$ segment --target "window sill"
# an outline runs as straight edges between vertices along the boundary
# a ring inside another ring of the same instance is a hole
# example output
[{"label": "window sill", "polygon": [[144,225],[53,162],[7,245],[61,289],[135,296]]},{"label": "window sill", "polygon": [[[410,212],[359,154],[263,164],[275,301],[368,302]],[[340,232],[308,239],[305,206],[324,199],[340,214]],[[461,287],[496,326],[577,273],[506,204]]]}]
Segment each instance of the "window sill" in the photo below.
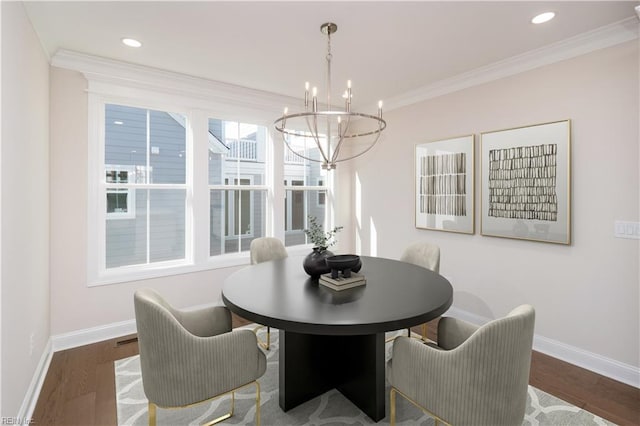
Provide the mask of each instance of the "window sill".
[{"label": "window sill", "polygon": [[[138,267],[125,267],[111,270],[97,277],[89,278],[87,287],[94,287],[106,285],[126,283],[148,279],[166,277],[196,272],[242,266],[248,266],[250,263],[250,255],[248,251],[247,252],[235,253],[219,256],[210,257],[207,262],[199,264],[189,264],[185,262],[168,262],[161,265],[149,265]],[[312,249],[311,244],[286,247],[289,256],[305,256],[310,253]]]},{"label": "window sill", "polygon": [[242,252],[219,256],[211,257],[207,262],[199,264],[186,263],[186,262],[157,265],[147,265],[142,267],[130,268],[123,268],[111,270],[96,277],[90,277],[86,287],[93,287],[106,285],[126,283],[148,279],[166,277],[202,271],[249,265],[249,252]]}]

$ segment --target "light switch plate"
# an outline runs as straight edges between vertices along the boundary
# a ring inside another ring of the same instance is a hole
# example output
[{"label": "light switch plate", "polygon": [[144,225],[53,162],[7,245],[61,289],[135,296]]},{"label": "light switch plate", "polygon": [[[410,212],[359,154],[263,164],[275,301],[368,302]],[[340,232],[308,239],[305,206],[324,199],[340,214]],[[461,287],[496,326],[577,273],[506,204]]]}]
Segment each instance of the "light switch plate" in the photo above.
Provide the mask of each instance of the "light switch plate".
[{"label": "light switch plate", "polygon": [[619,221],[615,221],[614,226],[614,236],[617,238],[636,239],[640,239],[640,222]]}]

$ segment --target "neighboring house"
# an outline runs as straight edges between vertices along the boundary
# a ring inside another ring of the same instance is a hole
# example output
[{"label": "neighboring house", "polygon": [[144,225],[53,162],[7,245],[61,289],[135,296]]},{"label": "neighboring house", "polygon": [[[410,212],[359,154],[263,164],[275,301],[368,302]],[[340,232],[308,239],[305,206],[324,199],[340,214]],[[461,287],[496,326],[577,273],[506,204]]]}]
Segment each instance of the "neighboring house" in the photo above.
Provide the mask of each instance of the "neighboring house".
[{"label": "neighboring house", "polygon": [[[116,184],[107,188],[106,268],[147,263],[147,254],[151,262],[183,258],[185,251],[185,215],[183,190],[122,188],[117,185],[152,183],[157,184],[184,184],[186,177],[186,138],[184,117],[178,114],[118,105],[107,105],[105,112],[105,160],[106,182]],[[215,187],[210,190],[210,256],[248,250],[251,239],[265,235],[265,191],[226,189],[220,186],[265,186],[265,153],[267,129],[263,127],[209,119],[209,185]],[[325,191],[309,191],[288,189],[285,198],[285,242],[287,246],[306,243],[304,232],[307,215],[324,218],[326,195]],[[324,186],[326,182],[317,163],[310,163],[286,149],[284,177],[286,186]]]}]

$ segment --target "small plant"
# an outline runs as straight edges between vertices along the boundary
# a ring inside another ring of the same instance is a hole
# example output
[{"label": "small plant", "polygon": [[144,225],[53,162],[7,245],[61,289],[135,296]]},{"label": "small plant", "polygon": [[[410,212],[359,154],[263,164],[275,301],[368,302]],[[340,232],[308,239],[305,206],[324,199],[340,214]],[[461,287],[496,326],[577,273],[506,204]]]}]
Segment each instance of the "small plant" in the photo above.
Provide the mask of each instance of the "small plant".
[{"label": "small plant", "polygon": [[325,233],[322,226],[318,222],[317,218],[309,215],[308,217],[309,221],[309,228],[304,230],[305,233],[316,249],[323,251],[336,244],[337,240],[335,238],[336,234],[343,228],[342,226],[336,227]]}]

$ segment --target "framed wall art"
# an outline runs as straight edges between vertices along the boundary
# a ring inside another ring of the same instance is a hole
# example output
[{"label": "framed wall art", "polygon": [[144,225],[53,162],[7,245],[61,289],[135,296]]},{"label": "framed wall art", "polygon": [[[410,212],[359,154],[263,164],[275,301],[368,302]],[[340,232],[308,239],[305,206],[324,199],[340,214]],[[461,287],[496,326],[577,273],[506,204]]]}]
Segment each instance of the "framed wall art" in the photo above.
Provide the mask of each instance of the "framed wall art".
[{"label": "framed wall art", "polygon": [[417,228],[474,234],[474,135],[469,135],[415,145],[415,224]]},{"label": "framed wall art", "polygon": [[566,244],[570,244],[571,215],[570,156],[571,125],[570,120],[560,121],[485,133],[481,133],[481,234],[483,235]]}]

